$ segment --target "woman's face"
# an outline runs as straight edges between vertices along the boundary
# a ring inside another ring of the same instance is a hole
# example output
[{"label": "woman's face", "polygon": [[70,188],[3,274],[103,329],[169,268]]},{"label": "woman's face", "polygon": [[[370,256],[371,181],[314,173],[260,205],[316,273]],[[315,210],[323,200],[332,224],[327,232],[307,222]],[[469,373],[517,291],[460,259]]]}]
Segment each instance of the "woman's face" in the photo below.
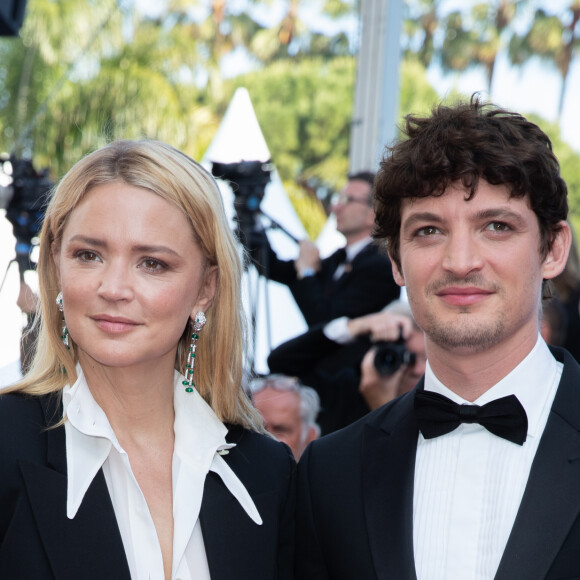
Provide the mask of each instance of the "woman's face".
[{"label": "woman's face", "polygon": [[217,267],[206,267],[202,251],[193,238],[190,223],[176,207],[149,191],[120,182],[93,187],[72,212],[64,229],[60,246],[52,250],[63,295],[64,315],[70,335],[76,344],[80,362],[93,362],[110,367],[134,367],[151,365],[155,368],[164,363],[173,368],[178,342],[191,316],[208,307],[215,291]]}]

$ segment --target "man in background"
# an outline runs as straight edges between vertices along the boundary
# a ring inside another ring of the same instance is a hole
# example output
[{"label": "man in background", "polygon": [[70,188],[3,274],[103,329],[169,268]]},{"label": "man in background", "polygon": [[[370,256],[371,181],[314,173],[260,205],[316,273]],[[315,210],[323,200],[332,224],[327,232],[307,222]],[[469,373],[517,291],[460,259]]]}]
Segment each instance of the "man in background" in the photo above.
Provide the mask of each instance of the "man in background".
[{"label": "man in background", "polygon": [[[414,322],[408,303],[402,300],[394,300],[381,311],[355,318],[340,317],[327,323],[314,325],[305,333],[281,345],[272,351],[267,359],[271,372],[287,374],[293,373],[316,390],[321,399],[321,410],[318,420],[323,436],[352,423],[372,410],[411,389],[417,382],[424,372],[426,359],[423,333]],[[386,364],[398,352],[401,356],[400,365]]]},{"label": "man in background", "polygon": [[319,436],[320,430],[316,420],[320,407],[320,403],[317,393],[309,387],[305,386],[296,378],[282,375],[270,375],[266,377],[254,379],[251,384],[250,390],[253,403],[262,416],[266,429],[279,440],[287,444],[291,449],[297,461],[308,444]]},{"label": "man in background", "polygon": [[280,260],[270,246],[264,232],[251,238],[250,247],[255,263],[262,275],[288,286],[308,325],[329,321],[340,316],[355,317],[377,311],[399,296],[400,290],[394,281],[388,256],[372,243],[371,234],[374,224],[375,213],[372,204],[372,189],[374,174],[365,172],[350,175],[346,186],[332,200],[332,211],[336,218],[336,229],[345,236],[346,246],[327,258],[321,259],[318,249],[312,242],[306,240],[299,242],[299,256],[294,260]]}]

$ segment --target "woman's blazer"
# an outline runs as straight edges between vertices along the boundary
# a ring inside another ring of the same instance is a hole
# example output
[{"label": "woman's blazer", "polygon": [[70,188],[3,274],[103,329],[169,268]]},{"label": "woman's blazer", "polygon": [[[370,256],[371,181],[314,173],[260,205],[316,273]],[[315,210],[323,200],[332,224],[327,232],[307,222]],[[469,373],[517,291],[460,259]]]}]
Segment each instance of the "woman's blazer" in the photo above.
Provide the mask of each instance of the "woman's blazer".
[{"label": "woman's blazer", "polygon": [[[130,580],[129,570],[114,512],[102,470],[97,475],[90,486],[75,518],[70,521],[66,515],[67,474],[64,426],[53,427],[62,417],[60,395],[26,396],[19,394],[0,395],[0,578],[26,580]],[[206,479],[200,515],[201,526],[212,580],[276,579],[289,580],[293,579],[294,499],[295,463],[288,448],[267,437],[236,426],[229,426],[228,441],[237,445],[224,458],[248,490],[263,520],[261,527],[254,523],[216,475],[211,471]]]}]

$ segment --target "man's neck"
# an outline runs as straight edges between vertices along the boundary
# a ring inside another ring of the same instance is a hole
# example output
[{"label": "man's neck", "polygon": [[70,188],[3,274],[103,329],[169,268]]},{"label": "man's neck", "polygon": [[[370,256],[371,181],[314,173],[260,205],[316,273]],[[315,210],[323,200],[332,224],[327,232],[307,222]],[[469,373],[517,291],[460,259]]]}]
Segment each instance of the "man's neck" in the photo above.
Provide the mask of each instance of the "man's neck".
[{"label": "man's neck", "polygon": [[366,231],[355,234],[353,234],[345,235],[346,242],[346,246],[344,247],[348,247],[367,238],[369,238],[372,232]]},{"label": "man's neck", "polygon": [[519,365],[535,346],[538,335],[528,335],[524,341],[509,341],[503,342],[481,352],[469,353],[451,352],[432,343],[427,339],[426,344],[427,358],[435,376],[447,387],[465,400],[473,402],[500,381]]}]

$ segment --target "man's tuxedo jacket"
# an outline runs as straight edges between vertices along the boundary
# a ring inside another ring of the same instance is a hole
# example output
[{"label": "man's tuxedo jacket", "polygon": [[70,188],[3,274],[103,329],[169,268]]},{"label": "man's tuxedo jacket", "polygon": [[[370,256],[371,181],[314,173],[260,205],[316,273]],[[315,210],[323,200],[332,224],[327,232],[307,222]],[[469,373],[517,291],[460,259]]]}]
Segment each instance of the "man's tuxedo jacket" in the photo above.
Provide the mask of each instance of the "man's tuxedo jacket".
[{"label": "man's tuxedo jacket", "polygon": [[[89,488],[75,518],[70,521],[66,515],[67,474],[64,427],[48,428],[58,422],[62,414],[59,396],[32,397],[10,394],[0,397],[0,579],[12,580],[130,580],[129,568],[103,472],[99,471]],[[200,517],[204,542],[212,580],[293,579],[293,560],[294,460],[286,447],[266,437],[238,427],[231,427],[227,440],[238,445],[223,457],[247,488],[263,520],[261,527],[254,523],[216,475],[210,471],[206,479]]]},{"label": "man's tuxedo jacket", "polygon": [[263,258],[259,258],[254,254],[260,271],[268,278],[288,286],[308,325],[329,321],[342,316],[353,318],[379,311],[390,302],[400,296],[400,289],[394,281],[390,261],[386,253],[381,252],[376,245],[370,244],[360,251],[350,265],[350,269],[337,280],[332,278],[340,263],[338,252],[322,260],[320,271],[314,275],[302,279],[298,279],[293,260],[279,260],[268,244],[264,249],[267,255]]},{"label": "man's tuxedo jacket", "polygon": [[[372,413],[350,426],[311,444],[299,463],[297,527],[297,577],[301,580],[416,580],[413,549],[413,504],[414,470],[418,432],[414,416],[412,391]],[[530,474],[522,501],[496,576],[496,580],[550,580],[580,578],[580,367],[567,351],[553,348],[556,358],[565,364],[561,380]]]}]

